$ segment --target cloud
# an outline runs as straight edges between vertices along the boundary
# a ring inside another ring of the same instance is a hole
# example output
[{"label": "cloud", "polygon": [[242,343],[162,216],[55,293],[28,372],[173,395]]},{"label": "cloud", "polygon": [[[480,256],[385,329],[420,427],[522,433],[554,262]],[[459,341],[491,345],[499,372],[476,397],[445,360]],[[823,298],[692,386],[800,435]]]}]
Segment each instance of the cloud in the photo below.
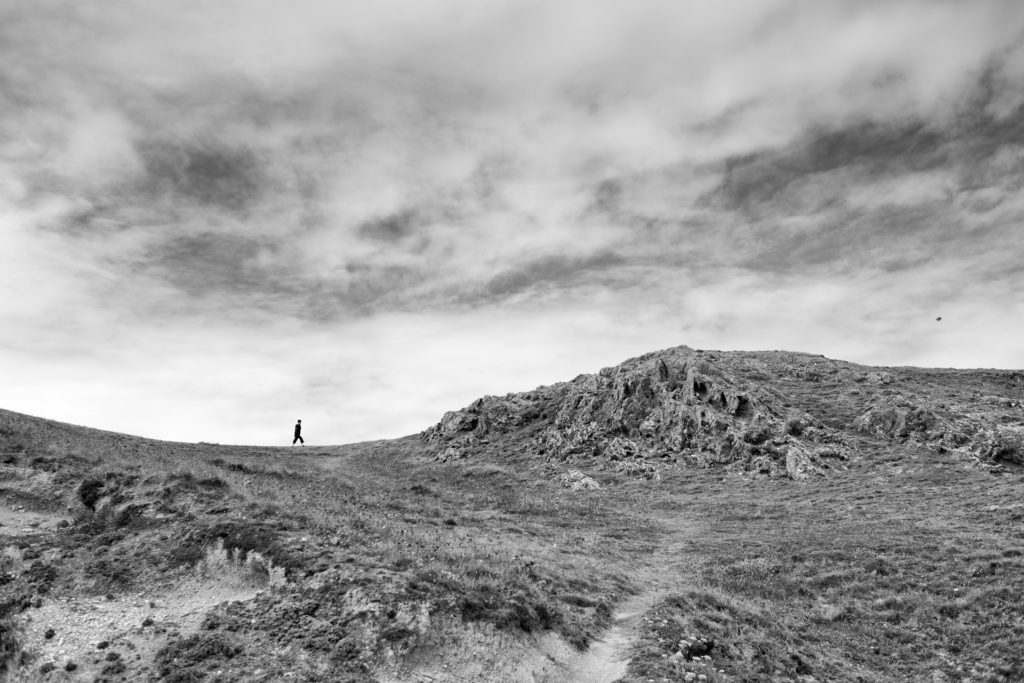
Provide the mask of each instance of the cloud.
[{"label": "cloud", "polygon": [[[0,288],[19,294],[3,302],[0,350],[26,368],[4,400],[13,407],[107,383],[101,403],[129,406],[118,413],[158,415],[193,396],[196,409],[185,421],[214,433],[202,406],[248,405],[254,417],[230,418],[239,431],[309,399],[368,425],[345,432],[364,436],[419,425],[426,414],[493,384],[558,380],[593,363],[676,343],[733,348],[785,347],[892,362],[1021,363],[1002,331],[1019,301],[1008,284],[1018,277],[1024,176],[1024,6],[1011,0],[796,3],[785,0],[624,4],[610,0],[356,3],[321,0],[190,2],[15,0],[0,10]],[[981,344],[955,334],[920,336],[905,321],[933,320],[938,307],[987,336]],[[405,404],[408,417],[372,418],[387,401]],[[427,375],[425,363],[462,371]],[[380,364],[380,353],[403,359]]]}]

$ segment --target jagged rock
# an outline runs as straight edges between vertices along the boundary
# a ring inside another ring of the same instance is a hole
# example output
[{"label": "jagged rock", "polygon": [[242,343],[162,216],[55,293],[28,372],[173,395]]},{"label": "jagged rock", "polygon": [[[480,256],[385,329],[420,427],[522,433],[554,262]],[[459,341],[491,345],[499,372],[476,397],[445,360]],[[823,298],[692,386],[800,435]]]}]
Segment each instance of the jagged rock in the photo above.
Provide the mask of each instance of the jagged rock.
[{"label": "jagged rock", "polygon": [[[987,468],[1024,461],[1018,376],[993,370],[969,393],[948,391],[938,379],[961,372],[906,368],[896,372],[835,361],[816,355],[786,352],[712,353],[678,347],[634,358],[592,374],[525,393],[483,397],[462,410],[446,413],[439,423],[421,434],[442,461],[471,456],[488,442],[514,444],[514,452],[533,454],[555,465],[583,462],[636,476],[650,476],[661,467],[722,467],[759,476],[800,478],[842,466],[856,454],[855,444],[866,438],[914,442]],[[837,386],[824,393],[814,384],[826,378]]]},{"label": "jagged rock", "polygon": [[629,477],[653,480],[661,480],[661,475],[657,467],[650,463],[639,461],[624,461],[615,463],[614,470],[618,473]]},{"label": "jagged rock", "polygon": [[[731,465],[741,469],[780,475],[787,471],[785,450],[762,452],[765,444],[785,433],[799,439],[805,431],[813,432],[816,422],[808,415],[781,405],[778,393],[752,384],[713,355],[679,347],[633,359],[590,375],[582,375],[573,380],[521,394],[483,397],[463,410],[446,413],[440,422],[421,435],[429,442],[436,444],[443,460],[452,457],[445,449],[454,444],[464,453],[485,437],[522,431],[529,435],[537,451],[551,462],[571,462],[583,458],[597,458],[608,463],[682,461],[701,466]],[[655,477],[657,468],[622,467],[629,476]],[[810,468],[798,463],[793,471],[805,472]],[[814,459],[814,450],[806,447],[807,458]],[[814,363],[827,363],[815,357]]]},{"label": "jagged rock", "polygon": [[812,474],[821,474],[820,468],[815,467],[810,453],[802,447],[791,443],[788,447],[785,456],[785,470],[787,475],[790,479],[799,481],[807,478]]},{"label": "jagged rock", "polygon": [[823,380],[823,376],[822,372],[815,368],[793,367],[789,369],[789,375],[802,380],[812,382],[820,382]]},{"label": "jagged rock", "polygon": [[1024,466],[1024,428],[1018,427],[996,427],[996,428],[984,430],[979,433],[974,441],[973,450],[977,456],[986,460],[1012,462]]},{"label": "jagged rock", "polygon": [[911,436],[917,436],[925,438],[933,438],[940,433],[943,420],[934,412],[928,409],[906,403],[889,401],[873,407],[863,414],[855,423],[855,428],[863,433],[895,438],[907,438]]},{"label": "jagged rock", "polygon": [[747,427],[744,431],[742,437],[743,441],[754,446],[760,445],[772,438],[775,434],[769,424],[754,424]]},{"label": "jagged rock", "polygon": [[449,445],[442,450],[436,457],[435,459],[440,462],[447,462],[468,457],[466,450],[455,445]]},{"label": "jagged rock", "polygon": [[612,462],[647,458],[654,455],[639,442],[618,436],[598,447],[598,454],[602,456],[607,460]]},{"label": "jagged rock", "polygon": [[814,452],[814,459],[819,461],[832,459],[841,460],[849,460],[849,450],[842,446],[834,444],[828,444],[816,448]]},{"label": "jagged rock", "polygon": [[792,417],[787,419],[784,425],[784,434],[800,437],[808,427],[807,421],[799,417]]},{"label": "jagged rock", "polygon": [[476,429],[480,421],[480,417],[472,408],[461,411],[451,411],[446,413],[436,427],[440,433],[446,436],[452,436],[462,432],[470,432]]},{"label": "jagged rock", "polygon": [[[917,405],[900,396],[886,397],[859,417],[854,424],[855,429],[862,433],[894,439],[912,439],[922,443],[933,444],[942,452],[952,451],[963,455],[967,461],[987,467],[998,466],[999,461],[1024,464],[1024,425],[993,425],[983,414],[938,403]],[[1009,408],[1004,402],[1000,407]]]},{"label": "jagged rock", "polygon": [[599,489],[600,485],[597,481],[580,471],[574,469],[562,474],[559,478],[559,480],[563,486],[573,491]]}]

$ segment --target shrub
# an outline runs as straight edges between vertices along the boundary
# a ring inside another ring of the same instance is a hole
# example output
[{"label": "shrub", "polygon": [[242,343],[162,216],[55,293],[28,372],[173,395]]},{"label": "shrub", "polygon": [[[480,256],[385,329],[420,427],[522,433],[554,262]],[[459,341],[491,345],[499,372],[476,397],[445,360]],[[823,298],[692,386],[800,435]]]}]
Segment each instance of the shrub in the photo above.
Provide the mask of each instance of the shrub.
[{"label": "shrub", "polygon": [[22,649],[21,645],[20,634],[15,620],[9,616],[4,615],[0,620],[0,679],[8,672],[10,666],[17,661]]},{"label": "shrub", "polygon": [[202,673],[191,668],[210,660],[230,660],[242,653],[243,649],[221,634],[212,632],[201,632],[186,638],[170,642],[157,652],[155,662],[161,676],[169,680],[189,681],[202,679]]},{"label": "shrub", "polygon": [[80,483],[77,493],[80,500],[89,510],[95,510],[95,506],[98,500],[102,497],[105,486],[101,480],[94,478],[87,478]]}]

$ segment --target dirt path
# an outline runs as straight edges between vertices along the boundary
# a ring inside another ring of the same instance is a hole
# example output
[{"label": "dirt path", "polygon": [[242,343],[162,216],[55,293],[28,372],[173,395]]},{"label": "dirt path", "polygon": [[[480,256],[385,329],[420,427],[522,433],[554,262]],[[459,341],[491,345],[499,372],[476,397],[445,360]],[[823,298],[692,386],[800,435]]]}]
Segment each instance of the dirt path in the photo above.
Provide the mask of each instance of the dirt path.
[{"label": "dirt path", "polygon": [[630,658],[630,648],[637,636],[642,616],[654,605],[663,594],[661,590],[650,590],[639,594],[623,602],[615,611],[612,624],[602,637],[591,644],[587,651],[578,655],[574,660],[566,661],[567,669],[559,680],[569,683],[612,683],[624,677]]},{"label": "dirt path", "polygon": [[[458,636],[459,646],[448,650],[440,649],[418,662],[408,661],[395,670],[378,672],[382,679],[394,683],[422,682],[447,683],[464,680],[494,680],[542,683],[613,683],[625,676],[631,656],[631,650],[639,635],[643,617],[662,599],[683,586],[692,585],[698,571],[691,551],[697,539],[708,532],[706,520],[680,517],[662,513],[650,515],[650,523],[664,530],[657,549],[649,555],[637,557],[636,565],[628,568],[640,590],[616,606],[609,627],[583,652],[579,652],[552,633],[520,642],[500,642],[502,635],[479,633],[472,629]],[[351,468],[353,455],[331,455],[317,459],[314,464],[332,475]]]},{"label": "dirt path", "polygon": [[642,566],[635,568],[642,591],[619,604],[613,614],[611,626],[586,651],[565,659],[561,663],[565,668],[558,679],[559,683],[614,683],[626,674],[632,646],[638,636],[643,616],[661,599],[680,586],[692,582],[696,569],[690,559],[689,542],[700,530],[699,525],[688,520],[662,519],[667,531],[660,548],[645,560]]}]

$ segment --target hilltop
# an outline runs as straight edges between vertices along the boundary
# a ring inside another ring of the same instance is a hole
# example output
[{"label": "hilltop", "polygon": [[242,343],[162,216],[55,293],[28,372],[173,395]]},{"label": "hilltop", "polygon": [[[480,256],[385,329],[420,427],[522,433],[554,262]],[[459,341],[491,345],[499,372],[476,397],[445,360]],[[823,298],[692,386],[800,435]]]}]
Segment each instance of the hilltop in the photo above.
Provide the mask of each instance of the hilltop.
[{"label": "hilltop", "polygon": [[857,456],[857,445],[875,436],[898,444],[911,440],[941,453],[952,452],[965,461],[986,467],[999,467],[1002,462],[1024,463],[1024,434],[1020,420],[1024,394],[1024,372],[867,367],[807,354],[784,352],[706,352],[683,346],[634,358],[612,368],[526,393],[483,397],[464,409],[447,413],[438,425],[424,433],[427,440],[442,446],[442,459],[462,458],[485,452],[492,438],[504,447],[525,440],[550,462],[600,464],[602,468],[652,478],[666,465],[701,467],[724,465],[729,472],[802,479],[840,466]]},{"label": "hilltop", "polygon": [[1021,500],[1024,453],[1024,374],[1018,371],[868,367],[801,353],[703,351],[678,346],[530,392],[486,397],[443,415],[435,427],[403,439],[303,449],[174,443],[95,430],[0,410],[0,655],[6,680],[331,681],[1014,680],[1024,675],[1018,644],[1024,640],[1024,505]]}]

